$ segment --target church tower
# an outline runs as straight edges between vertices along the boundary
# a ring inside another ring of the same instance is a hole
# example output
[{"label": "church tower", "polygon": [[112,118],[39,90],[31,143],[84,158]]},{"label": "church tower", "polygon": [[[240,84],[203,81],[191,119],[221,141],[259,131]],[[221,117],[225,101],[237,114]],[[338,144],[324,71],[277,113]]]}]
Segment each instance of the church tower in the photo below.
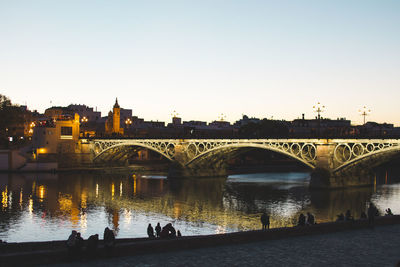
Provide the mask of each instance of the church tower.
[{"label": "church tower", "polygon": [[117,99],[116,97],[116,101],[113,108],[113,133],[120,133],[120,107],[118,103]]}]

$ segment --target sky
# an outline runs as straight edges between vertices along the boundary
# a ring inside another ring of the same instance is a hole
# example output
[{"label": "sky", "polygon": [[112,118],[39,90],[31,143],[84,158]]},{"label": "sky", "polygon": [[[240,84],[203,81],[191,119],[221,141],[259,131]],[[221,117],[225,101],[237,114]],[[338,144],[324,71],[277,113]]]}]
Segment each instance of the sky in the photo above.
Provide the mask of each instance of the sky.
[{"label": "sky", "polygon": [[98,110],[105,116],[112,107],[117,96],[120,107],[134,110],[132,114],[148,120],[170,121],[174,110],[185,120],[214,121],[223,113],[226,120],[233,122],[241,118],[243,114],[253,117],[291,120],[302,117],[313,118],[317,115],[312,108],[318,101],[326,107],[321,116],[334,119],[344,117],[359,125],[364,120],[357,110],[366,105],[371,111],[367,121],[388,122],[400,126],[400,0],[343,0],[327,1],[323,0],[273,1],[237,0],[136,1],[132,0],[94,1],[90,0],[44,1],[0,0],[0,93],[9,97],[13,102],[41,112],[51,106],[66,106],[70,104],[85,104]]}]

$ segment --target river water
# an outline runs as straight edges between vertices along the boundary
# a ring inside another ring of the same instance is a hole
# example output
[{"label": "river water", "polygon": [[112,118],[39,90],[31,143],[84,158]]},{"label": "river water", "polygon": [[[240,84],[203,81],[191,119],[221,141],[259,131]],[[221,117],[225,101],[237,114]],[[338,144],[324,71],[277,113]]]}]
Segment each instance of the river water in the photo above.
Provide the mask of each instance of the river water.
[{"label": "river water", "polygon": [[374,202],[382,213],[389,206],[395,214],[400,214],[400,175],[387,172],[377,175],[377,186],[336,190],[308,190],[309,172],[285,172],[283,173],[267,173],[232,175],[227,178],[187,179],[171,180],[162,175],[133,173],[127,174],[95,174],[91,173],[79,174],[64,173],[54,174],[0,174],[1,207],[0,218],[0,239],[10,242],[65,240],[73,229],[79,231],[85,239],[92,234],[99,233],[101,238],[105,227],[110,227],[115,231],[118,238],[145,237],[148,224],[156,225],[159,221],[162,226],[170,222],[185,235],[200,235],[257,229],[261,229],[260,214],[265,211],[271,215],[271,227],[293,226],[300,213],[312,212],[318,222],[334,221],[338,213],[345,213],[347,209],[351,210],[355,217],[359,217],[370,201]]}]

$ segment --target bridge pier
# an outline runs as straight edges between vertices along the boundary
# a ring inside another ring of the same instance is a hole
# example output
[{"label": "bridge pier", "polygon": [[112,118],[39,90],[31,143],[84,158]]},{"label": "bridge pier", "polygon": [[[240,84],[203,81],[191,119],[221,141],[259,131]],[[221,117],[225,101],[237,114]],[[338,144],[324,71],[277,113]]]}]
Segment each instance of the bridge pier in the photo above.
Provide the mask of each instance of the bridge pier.
[{"label": "bridge pier", "polygon": [[342,188],[354,186],[369,186],[374,184],[374,175],[370,164],[358,164],[350,168],[346,168],[335,172],[335,166],[337,166],[337,158],[335,158],[335,151],[336,145],[328,141],[322,142],[316,144],[316,167],[312,170],[309,188],[325,188],[327,189]]}]

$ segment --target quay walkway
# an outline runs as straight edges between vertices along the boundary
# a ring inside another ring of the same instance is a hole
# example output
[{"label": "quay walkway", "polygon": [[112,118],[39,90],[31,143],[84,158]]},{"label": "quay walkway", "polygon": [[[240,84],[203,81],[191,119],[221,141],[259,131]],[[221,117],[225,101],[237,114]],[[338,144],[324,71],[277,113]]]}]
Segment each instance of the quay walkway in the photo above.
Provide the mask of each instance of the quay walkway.
[{"label": "quay walkway", "polygon": [[391,267],[399,266],[400,256],[400,224],[387,226],[380,226],[373,229],[364,229],[316,235],[299,236],[282,239],[232,245],[185,250],[163,253],[157,253],[85,262],[65,264],[56,264],[51,266],[65,267],[70,266],[193,266],[288,266],[313,266],[317,267],[326,266],[358,266],[366,267],[371,266],[382,267],[386,266]]},{"label": "quay walkway", "polygon": [[0,249],[0,265],[8,266],[49,264],[55,266],[200,266],[208,265],[217,266],[334,266],[395,266],[400,260],[400,216],[378,217],[374,228],[368,228],[368,221],[325,223],[312,226],[273,229],[266,231],[253,231],[203,236],[185,237],[169,240],[129,239],[119,239],[115,249],[115,257],[111,258],[105,257],[101,247],[95,259],[85,259],[75,262],[66,262],[66,254],[65,241],[30,243],[12,243],[4,249]]}]

